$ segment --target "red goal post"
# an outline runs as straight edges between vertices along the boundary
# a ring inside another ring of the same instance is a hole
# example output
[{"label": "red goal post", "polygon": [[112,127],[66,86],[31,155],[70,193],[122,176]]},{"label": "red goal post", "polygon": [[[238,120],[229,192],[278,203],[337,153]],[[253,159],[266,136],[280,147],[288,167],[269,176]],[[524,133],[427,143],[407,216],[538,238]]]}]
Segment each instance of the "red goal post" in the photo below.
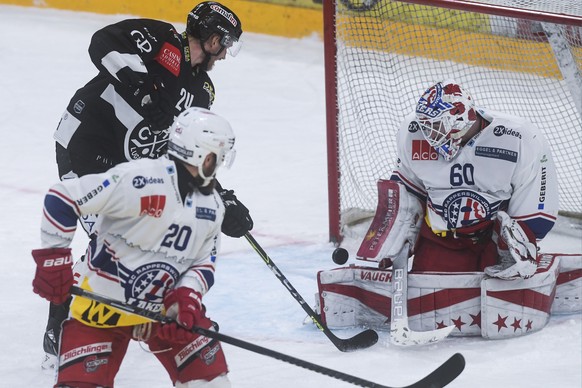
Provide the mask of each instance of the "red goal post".
[{"label": "red goal post", "polygon": [[329,212],[329,233],[331,242],[339,243],[345,235],[360,236],[367,229],[361,225],[372,216],[376,206],[376,183],[378,179],[389,177],[396,160],[395,135],[399,124],[412,109],[421,92],[434,83],[446,78],[453,78],[470,90],[479,105],[529,118],[545,133],[554,153],[560,185],[560,207],[562,214],[582,215],[582,2],[578,0],[406,0],[323,0],[324,26]]}]

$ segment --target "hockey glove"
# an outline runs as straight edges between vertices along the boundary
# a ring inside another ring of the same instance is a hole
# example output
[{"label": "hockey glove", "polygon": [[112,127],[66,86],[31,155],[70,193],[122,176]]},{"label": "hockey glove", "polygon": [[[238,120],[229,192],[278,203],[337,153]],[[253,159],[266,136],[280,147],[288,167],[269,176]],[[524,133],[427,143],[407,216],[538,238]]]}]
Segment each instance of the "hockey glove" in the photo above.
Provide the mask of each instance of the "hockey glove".
[{"label": "hockey glove", "polygon": [[160,77],[154,77],[152,86],[151,84],[149,94],[144,97],[142,101],[142,113],[152,132],[157,133],[167,129],[173,122],[174,118],[174,110],[171,102],[171,98]]},{"label": "hockey glove", "polygon": [[243,236],[252,229],[254,225],[248,209],[240,202],[234,194],[233,190],[220,189],[219,193],[225,206],[225,215],[221,227],[222,232],[226,235],[231,237],[238,238]]},{"label": "hockey glove", "polygon": [[158,330],[158,337],[164,340],[181,343],[192,341],[195,337],[195,333],[191,332],[192,327],[196,325],[204,319],[204,312],[202,308],[200,293],[186,287],[179,287],[169,291],[165,296],[163,301],[166,311],[166,315],[177,322],[166,324],[162,324]]},{"label": "hockey glove", "polygon": [[499,264],[485,268],[485,273],[490,276],[508,280],[519,278],[529,278],[536,272],[538,263],[537,258],[537,249],[535,236],[533,234],[525,224],[511,218],[507,213],[500,211],[497,215],[497,219],[494,236],[497,235],[497,248],[499,256]]},{"label": "hockey glove", "polygon": [[69,291],[74,282],[72,267],[71,248],[47,248],[43,249],[32,250],[32,255],[37,265],[35,276],[32,283],[34,292],[44,298],[57,305],[64,303],[70,295]]}]

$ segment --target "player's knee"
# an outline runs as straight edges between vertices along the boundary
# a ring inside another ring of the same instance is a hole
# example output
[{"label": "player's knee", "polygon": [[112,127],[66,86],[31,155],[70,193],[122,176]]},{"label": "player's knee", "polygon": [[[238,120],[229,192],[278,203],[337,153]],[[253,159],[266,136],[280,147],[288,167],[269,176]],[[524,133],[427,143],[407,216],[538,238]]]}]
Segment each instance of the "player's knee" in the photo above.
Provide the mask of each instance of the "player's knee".
[{"label": "player's knee", "polygon": [[222,374],[209,381],[205,380],[194,380],[184,383],[177,381],[175,385],[176,388],[231,388],[231,384],[226,374]]}]

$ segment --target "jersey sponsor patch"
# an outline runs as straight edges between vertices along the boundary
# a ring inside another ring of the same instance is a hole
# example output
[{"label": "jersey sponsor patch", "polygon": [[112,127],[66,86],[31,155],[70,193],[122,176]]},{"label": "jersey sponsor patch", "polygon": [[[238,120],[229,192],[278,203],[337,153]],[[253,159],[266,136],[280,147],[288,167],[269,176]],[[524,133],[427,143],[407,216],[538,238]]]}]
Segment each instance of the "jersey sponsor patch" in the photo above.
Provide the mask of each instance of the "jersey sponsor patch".
[{"label": "jersey sponsor patch", "polygon": [[520,139],[522,138],[521,133],[510,128],[508,128],[502,125],[497,125],[493,130],[494,135],[498,137],[505,135],[513,136],[518,138]]},{"label": "jersey sponsor patch", "polygon": [[132,184],[135,188],[140,189],[144,187],[149,184],[163,184],[164,182],[165,181],[161,178],[155,177],[149,177],[137,176],[132,179]]},{"label": "jersey sponsor patch", "polygon": [[420,126],[418,122],[414,121],[411,121],[408,127],[408,132],[413,133],[417,132],[420,130]]},{"label": "jersey sponsor patch", "polygon": [[64,367],[68,364],[79,361],[81,359],[85,359],[91,356],[104,356],[112,354],[112,342],[102,342],[100,343],[95,343],[86,345],[76,348],[70,350],[61,355],[59,363],[60,368]]},{"label": "jersey sponsor patch", "polygon": [[77,205],[81,206],[88,202],[90,200],[95,197],[106,188],[110,185],[110,181],[106,178],[100,185],[93,189],[81,198],[77,199],[76,201]]},{"label": "jersey sponsor patch", "polygon": [[165,207],[166,201],[166,195],[152,195],[150,196],[145,196],[140,198],[141,204],[140,216],[146,215],[151,216],[157,218],[161,217],[162,214]]},{"label": "jersey sponsor patch", "polygon": [[204,219],[212,221],[216,221],[216,211],[217,210],[203,207],[196,207],[196,218],[200,219]]},{"label": "jersey sponsor patch", "polygon": [[475,148],[475,155],[480,157],[484,157],[509,161],[515,163],[517,162],[518,152],[500,148],[479,146]]},{"label": "jersey sponsor patch", "polygon": [[155,58],[156,61],[158,62],[175,76],[178,77],[180,70],[180,66],[182,59],[182,55],[180,49],[172,45],[167,42],[165,42]]},{"label": "jersey sponsor patch", "polygon": [[438,160],[438,152],[432,147],[430,145],[427,141],[423,140],[412,140],[412,160],[424,161],[425,160]]}]

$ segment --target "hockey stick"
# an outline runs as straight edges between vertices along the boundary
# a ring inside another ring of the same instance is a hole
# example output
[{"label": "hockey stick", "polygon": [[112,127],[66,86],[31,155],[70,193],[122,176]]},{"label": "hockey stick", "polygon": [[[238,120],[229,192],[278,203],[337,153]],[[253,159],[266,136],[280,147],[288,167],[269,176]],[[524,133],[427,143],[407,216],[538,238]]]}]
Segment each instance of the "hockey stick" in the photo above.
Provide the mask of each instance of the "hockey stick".
[{"label": "hockey stick", "polygon": [[[221,341],[240,348],[298,366],[357,386],[375,388],[395,388],[382,385],[300,359],[266,348],[232,337],[210,330],[194,326],[192,331],[203,336]],[[402,388],[437,388],[444,387],[456,378],[464,370],[465,362],[464,358],[460,353],[456,353],[430,374],[417,382]],[[169,323],[173,321],[164,315],[111,299],[76,286],[72,286],[70,292],[74,295],[82,297],[137,315],[162,323]]]},{"label": "hockey stick", "polygon": [[342,339],[333,334],[327,326],[323,322],[292,285],[250,233],[246,232],[245,238],[264,261],[268,267],[301,306],[311,319],[319,330],[323,332],[340,351],[345,352],[368,348],[377,343],[378,339],[378,335],[374,330],[368,329],[350,338]]},{"label": "hockey stick", "polygon": [[405,244],[403,248],[398,254],[393,263],[392,276],[392,289],[393,291],[391,309],[390,338],[391,343],[401,346],[422,345],[438,342],[448,336],[455,326],[446,327],[430,331],[422,332],[412,331],[408,326],[408,314],[407,309],[408,295],[407,291],[408,259],[409,245]]}]

